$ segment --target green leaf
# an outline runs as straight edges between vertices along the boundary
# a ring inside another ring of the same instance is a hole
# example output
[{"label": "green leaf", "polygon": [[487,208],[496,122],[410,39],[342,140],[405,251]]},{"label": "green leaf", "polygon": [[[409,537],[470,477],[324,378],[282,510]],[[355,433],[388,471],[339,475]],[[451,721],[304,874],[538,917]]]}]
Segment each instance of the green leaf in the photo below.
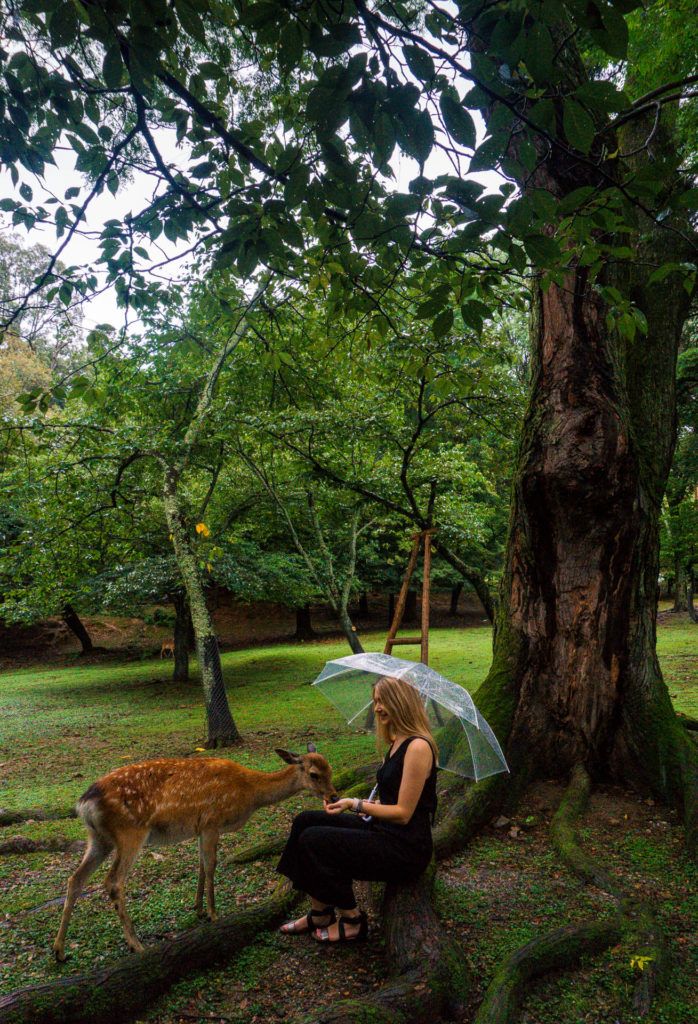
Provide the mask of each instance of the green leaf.
[{"label": "green leaf", "polygon": [[304,197],[309,179],[309,172],[307,167],[298,167],[291,172],[284,188],[284,195],[287,205],[292,208],[298,205]]},{"label": "green leaf", "polygon": [[612,82],[605,80],[589,81],[575,90],[574,96],[578,101],[595,110],[610,113],[624,110],[631,106],[628,98],[622,90],[618,90]]},{"label": "green leaf", "polygon": [[591,147],[596,133],[593,120],[586,110],[578,103],[567,98],[564,102],[563,119],[563,125],[566,138],[572,146],[584,153],[588,153]]},{"label": "green leaf", "polygon": [[120,49],[118,44],[113,44],[107,51],[104,58],[102,69],[103,78],[108,88],[119,88],[122,82],[124,71],[124,66],[121,55]]},{"label": "green leaf", "polygon": [[396,141],[394,126],[391,118],[384,110],[378,114],[375,122],[373,134],[376,149],[380,160],[385,161],[389,159],[394,149]]},{"label": "green leaf", "polygon": [[698,209],[698,188],[691,188],[679,196],[675,202],[675,207],[682,209]]},{"label": "green leaf", "polygon": [[292,21],[281,35],[279,41],[279,46],[278,57],[280,65],[287,70],[294,68],[300,63],[303,55],[303,37],[300,28],[296,22]]},{"label": "green leaf", "polygon": [[622,14],[612,7],[605,6],[599,9],[604,28],[591,30],[591,36],[600,48],[606,53],[615,58],[624,59],[627,55],[629,35],[627,24]]},{"label": "green leaf", "polygon": [[527,35],[525,40],[522,57],[531,75],[536,83],[545,84],[550,80],[553,70],[554,48],[552,38],[548,29],[542,22],[536,21]]},{"label": "green leaf", "polygon": [[453,325],[454,317],[453,310],[449,308],[442,311],[434,320],[432,324],[432,333],[437,340],[443,337],[449,332]]},{"label": "green leaf", "polygon": [[64,3],[56,4],[49,21],[49,30],[53,47],[60,47],[73,42],[78,34],[78,20],[75,8],[71,3]]},{"label": "green leaf", "polygon": [[539,234],[532,234],[524,237],[523,244],[530,259],[538,266],[547,267],[558,262],[561,254],[558,243],[553,239],[545,235]]},{"label": "green leaf", "polygon": [[198,41],[204,44],[206,43],[206,37],[204,25],[197,11],[194,9],[195,5],[187,0],[175,0],[175,6],[178,18],[183,29],[190,35]]},{"label": "green leaf", "polygon": [[566,216],[579,210],[583,207],[586,202],[596,191],[593,186],[582,186],[563,197],[558,204],[558,212],[564,216]]},{"label": "green leaf", "polygon": [[446,128],[451,136],[457,143],[471,148],[475,147],[476,136],[475,127],[472,117],[451,94],[444,92],[440,98],[440,108]]},{"label": "green leaf", "polygon": [[421,81],[431,81],[435,74],[435,68],[434,63],[430,55],[420,47],[412,45],[406,45],[403,49],[403,55],[412,74]]},{"label": "green leaf", "polygon": [[432,120],[426,111],[420,111],[413,122],[410,134],[410,140],[412,147],[411,155],[416,157],[422,165],[432,151],[434,144],[434,127],[432,124]]}]

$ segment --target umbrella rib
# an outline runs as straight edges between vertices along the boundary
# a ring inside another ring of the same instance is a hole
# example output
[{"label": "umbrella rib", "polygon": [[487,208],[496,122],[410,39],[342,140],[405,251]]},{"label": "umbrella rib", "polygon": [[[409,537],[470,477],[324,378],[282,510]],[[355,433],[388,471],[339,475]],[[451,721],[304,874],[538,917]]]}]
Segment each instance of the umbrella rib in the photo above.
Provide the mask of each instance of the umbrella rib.
[{"label": "umbrella rib", "polygon": [[351,718],[347,719],[348,724],[352,724],[355,720],[357,718],[371,706],[373,702],[373,696],[368,702],[359,709]]}]

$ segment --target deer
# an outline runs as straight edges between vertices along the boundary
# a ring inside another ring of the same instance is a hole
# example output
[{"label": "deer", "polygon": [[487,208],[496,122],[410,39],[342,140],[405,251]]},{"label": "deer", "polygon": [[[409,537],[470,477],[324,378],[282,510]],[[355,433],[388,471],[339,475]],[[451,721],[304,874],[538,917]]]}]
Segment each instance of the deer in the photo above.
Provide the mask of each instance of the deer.
[{"label": "deer", "polygon": [[[92,783],[77,801],[76,811],[87,829],[87,848],[79,866],[69,879],[61,920],[53,947],[57,962],[65,962],[65,938],[74,906],[89,877],[113,851],[114,858],[103,885],[120,919],[129,948],[137,954],[144,951],[125,907],[125,883],[143,846],[172,845],[197,836],[199,848],[199,870],[195,909],[198,916],[216,920],[214,878],[220,834],[240,830],[257,809],[278,803],[306,789],[330,802],[337,799],[332,783],[332,769],[311,742],[303,756],[277,747],[276,752],[288,766],[272,773],[254,770],[223,758],[154,759],[119,767]],[[207,909],[202,908],[205,890]]]},{"label": "deer", "polygon": [[174,640],[166,639],[162,641],[160,655],[161,659],[165,658],[174,657],[175,651],[175,645]]}]

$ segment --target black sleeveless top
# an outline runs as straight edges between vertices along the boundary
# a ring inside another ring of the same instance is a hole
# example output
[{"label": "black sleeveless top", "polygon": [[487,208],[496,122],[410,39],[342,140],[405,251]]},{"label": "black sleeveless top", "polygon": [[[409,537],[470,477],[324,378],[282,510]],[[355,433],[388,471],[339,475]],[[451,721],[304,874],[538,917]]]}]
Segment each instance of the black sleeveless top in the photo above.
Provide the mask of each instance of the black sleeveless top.
[{"label": "black sleeveless top", "polygon": [[[427,861],[431,858],[432,846],[431,826],[437,807],[436,782],[437,765],[434,758],[431,773],[425,782],[413,815],[406,825],[399,824],[374,818],[372,824],[375,829],[400,837],[401,841],[406,843],[414,853],[421,853]],[[405,755],[409,745],[414,739],[423,737],[411,736],[404,740],[391,755],[387,753],[382,764],[377,773],[378,789],[381,805],[393,805],[397,803],[403,772]]]}]

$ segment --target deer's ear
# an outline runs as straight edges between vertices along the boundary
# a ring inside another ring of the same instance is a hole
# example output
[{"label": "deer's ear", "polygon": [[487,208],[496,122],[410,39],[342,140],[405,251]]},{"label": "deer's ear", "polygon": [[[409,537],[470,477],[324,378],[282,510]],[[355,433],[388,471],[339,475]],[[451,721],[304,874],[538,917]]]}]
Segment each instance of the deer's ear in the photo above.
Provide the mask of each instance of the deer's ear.
[{"label": "deer's ear", "polygon": [[307,746],[307,752],[310,753],[315,753],[317,752],[317,748],[314,743],[308,741]]},{"label": "deer's ear", "polygon": [[301,763],[301,758],[299,755],[280,748],[275,748],[275,751],[281,759],[290,764],[297,764]]}]

